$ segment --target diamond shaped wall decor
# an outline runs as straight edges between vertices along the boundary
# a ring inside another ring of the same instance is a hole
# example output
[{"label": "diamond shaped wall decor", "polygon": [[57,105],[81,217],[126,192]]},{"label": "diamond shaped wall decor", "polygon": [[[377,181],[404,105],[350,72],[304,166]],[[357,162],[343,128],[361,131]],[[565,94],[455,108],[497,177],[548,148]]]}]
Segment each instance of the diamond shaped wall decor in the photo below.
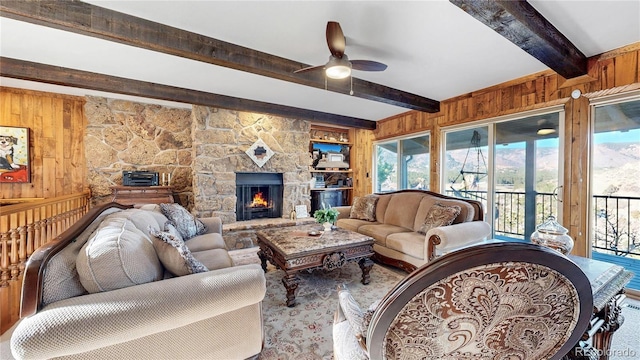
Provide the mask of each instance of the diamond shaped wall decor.
[{"label": "diamond shaped wall decor", "polygon": [[261,168],[275,153],[269,148],[267,144],[262,141],[262,139],[259,139],[244,152]]}]

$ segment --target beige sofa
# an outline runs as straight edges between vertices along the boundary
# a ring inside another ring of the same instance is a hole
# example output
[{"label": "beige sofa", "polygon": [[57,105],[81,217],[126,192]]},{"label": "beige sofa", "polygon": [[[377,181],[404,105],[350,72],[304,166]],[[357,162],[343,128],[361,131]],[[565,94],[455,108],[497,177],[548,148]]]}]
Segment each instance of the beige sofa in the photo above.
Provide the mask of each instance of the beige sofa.
[{"label": "beige sofa", "polygon": [[[171,275],[163,266],[150,233],[165,226],[167,219],[156,205],[146,205],[136,209],[113,202],[92,210],[53,242],[37,250],[29,259],[24,277],[20,320],[11,337],[11,350],[16,359],[64,358],[69,359],[143,359],[178,358],[237,359],[256,357],[262,349],[263,339],[261,302],[266,292],[264,272],[259,265],[233,266],[222,237],[222,225],[219,218],[200,219],[206,227],[206,231],[183,242],[200,265],[207,266],[196,273],[180,276]],[[105,265],[96,254],[96,241],[110,236],[118,238],[110,246],[99,249],[98,253],[116,250],[117,260]]]},{"label": "beige sofa", "polygon": [[[491,233],[490,225],[483,221],[484,215],[483,205],[478,201],[451,197],[429,191],[417,190],[403,190],[395,192],[383,193],[369,195],[377,198],[374,221],[351,218],[352,206],[335,207],[340,212],[336,226],[374,237],[375,260],[401,268],[409,273],[437,256],[468,246],[484,242]],[[449,226],[442,226],[430,229],[424,235],[418,232],[432,206],[437,203],[447,206],[459,206],[461,211]]]}]

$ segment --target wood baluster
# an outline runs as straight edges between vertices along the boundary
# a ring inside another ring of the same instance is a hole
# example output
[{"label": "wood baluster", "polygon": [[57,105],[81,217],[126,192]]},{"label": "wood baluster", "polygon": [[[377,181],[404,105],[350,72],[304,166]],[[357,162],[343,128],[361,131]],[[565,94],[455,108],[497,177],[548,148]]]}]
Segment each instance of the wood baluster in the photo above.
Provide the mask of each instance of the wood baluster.
[{"label": "wood baluster", "polygon": [[62,217],[60,213],[58,213],[54,216],[55,230],[55,235],[51,238],[48,240],[50,241],[54,238],[60,235],[61,231],[62,223]]},{"label": "wood baluster", "polygon": [[43,245],[47,243],[48,241],[48,239],[52,238],[52,222],[50,218],[45,218],[44,220],[46,225],[45,228],[46,230],[44,238],[44,243]]},{"label": "wood baluster", "polygon": [[8,244],[10,236],[8,232],[3,232],[0,236],[0,250],[1,248],[0,257],[0,287],[7,287],[10,276],[9,263],[9,255],[8,251],[9,247]]},{"label": "wood baluster", "polygon": [[19,229],[18,250],[18,272],[17,277],[20,277],[24,272],[26,262],[27,258],[27,227],[22,225]]},{"label": "wood baluster", "polygon": [[39,220],[34,223],[34,250],[38,249],[42,244],[42,238],[43,234],[42,227],[43,229],[43,224],[42,220]]},{"label": "wood baluster", "polygon": [[18,278],[19,272],[18,266],[19,260],[18,255],[19,231],[20,228],[16,229],[10,229],[10,266],[9,264],[10,271],[10,280],[15,282]]},{"label": "wood baluster", "polygon": [[32,255],[35,250],[36,248],[37,250],[35,239],[36,241],[34,234],[34,227],[35,227],[34,223],[31,223],[27,225],[27,245],[26,250],[27,258]]}]

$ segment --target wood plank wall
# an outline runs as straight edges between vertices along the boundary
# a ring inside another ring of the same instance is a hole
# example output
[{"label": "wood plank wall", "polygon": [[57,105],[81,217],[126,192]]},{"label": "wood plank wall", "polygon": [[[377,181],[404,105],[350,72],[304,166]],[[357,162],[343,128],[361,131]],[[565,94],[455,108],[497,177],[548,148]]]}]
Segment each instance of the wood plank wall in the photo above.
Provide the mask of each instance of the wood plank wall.
[{"label": "wood plank wall", "polygon": [[10,88],[0,86],[0,125],[8,126],[25,127],[30,128],[30,144],[31,182],[23,184],[0,183],[0,199],[33,198],[48,198],[79,193],[87,189],[86,180],[86,166],[83,143],[86,124],[84,113],[84,98],[80,97]]},{"label": "wood plank wall", "polygon": [[[450,99],[441,102],[441,112],[433,114],[413,111],[379,121],[376,130],[359,132],[358,142],[367,143],[422,131],[431,131],[431,162],[430,189],[439,189],[438,160],[440,156],[441,128],[449,126],[472,122],[561,104],[565,105],[565,166],[562,222],[569,230],[576,243],[573,252],[578,255],[586,255],[588,234],[587,208],[588,200],[588,173],[589,139],[589,102],[587,97],[596,97],[600,94],[622,93],[640,88],[640,42],[589,59],[588,75],[568,80],[552,71],[545,71]],[[363,149],[359,156],[364,169],[372,169],[372,146]],[[569,96],[574,89],[579,89],[585,96],[575,100]],[[353,192],[356,196],[368,193],[363,185]],[[372,183],[369,177],[365,182]],[[358,179],[362,179],[358,173]]]}]

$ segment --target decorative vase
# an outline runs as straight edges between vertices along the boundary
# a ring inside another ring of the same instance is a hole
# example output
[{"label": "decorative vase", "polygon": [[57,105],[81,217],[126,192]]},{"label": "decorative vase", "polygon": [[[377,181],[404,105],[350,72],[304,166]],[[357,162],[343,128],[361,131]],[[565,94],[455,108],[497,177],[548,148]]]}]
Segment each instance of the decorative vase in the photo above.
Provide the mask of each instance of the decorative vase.
[{"label": "decorative vase", "polygon": [[543,245],[556,250],[565,255],[570,253],[574,245],[573,239],[567,234],[568,230],[559,224],[556,220],[554,216],[549,216],[545,222],[537,227],[535,232],[531,236],[531,241],[536,244]]},{"label": "decorative vase", "polygon": [[324,231],[331,231],[332,229],[332,224],[329,222],[325,222],[323,223]]}]

